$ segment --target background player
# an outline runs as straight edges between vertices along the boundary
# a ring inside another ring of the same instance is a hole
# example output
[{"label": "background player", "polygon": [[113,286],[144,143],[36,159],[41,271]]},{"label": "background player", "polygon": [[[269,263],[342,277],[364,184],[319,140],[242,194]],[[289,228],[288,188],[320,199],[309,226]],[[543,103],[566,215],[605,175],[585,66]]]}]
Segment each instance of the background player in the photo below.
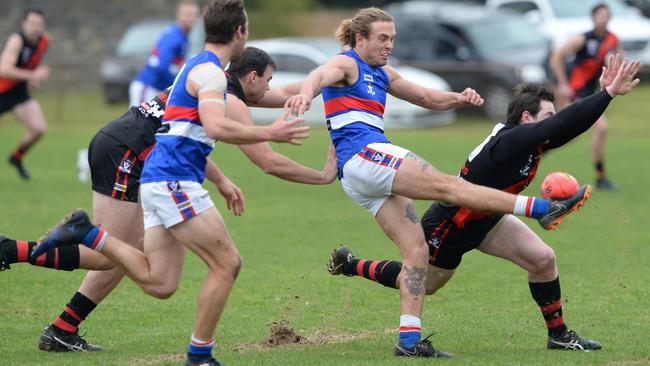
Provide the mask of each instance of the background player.
[{"label": "background player", "polygon": [[41,83],[49,77],[49,68],[41,64],[41,60],[48,48],[49,38],[45,30],[45,20],[43,12],[38,9],[28,9],[23,15],[20,32],[11,35],[5,45],[0,56],[0,115],[12,110],[17,120],[26,126],[27,132],[21,140],[15,150],[9,157],[9,163],[17,169],[20,176],[26,180],[30,179],[30,175],[23,163],[23,157],[28,151],[43,135],[47,129],[47,124],[39,103],[29,95],[29,89],[40,87]]},{"label": "background player", "polygon": [[522,196],[516,196],[484,187],[477,186],[459,178],[444,174],[435,169],[427,162],[408,150],[391,144],[383,132],[383,116],[386,93],[429,109],[442,110],[462,106],[481,106],[484,100],[472,89],[457,93],[428,89],[404,79],[392,68],[386,65],[392,50],[395,33],[394,21],[391,15],[378,8],[361,9],[352,19],[343,20],[336,33],[339,43],[352,48],[336,56],[310,73],[301,86],[300,94],[290,98],[287,104],[295,115],[302,114],[309,106],[315,95],[322,89],[328,128],[336,150],[339,175],[344,191],[356,202],[370,212],[387,235],[400,249],[404,262],[399,276],[401,301],[400,332],[395,356],[446,357],[451,355],[435,349],[427,339],[421,340],[421,317],[425,287],[428,249],[412,199],[436,199],[487,212],[514,213],[538,218],[545,229],[551,229],[588,197],[588,187],[584,187],[565,204],[557,205],[550,211],[548,201]]},{"label": "background player", "polygon": [[192,0],[182,0],[177,6],[175,23],[169,25],[161,34],[144,67],[129,86],[129,97],[131,106],[137,106],[152,99],[159,93],[172,84],[186,56],[188,45],[188,36],[199,15],[199,8],[196,2]]},{"label": "background player", "polygon": [[[616,36],[606,28],[611,17],[610,10],[606,4],[600,3],[593,7],[591,14],[594,28],[588,32],[574,36],[553,53],[550,60],[552,69],[557,82],[557,91],[560,97],[560,106],[564,106],[570,101],[586,97],[594,93],[598,85],[598,77],[608,55],[622,52],[622,48]],[[605,144],[608,125],[606,118],[603,114],[594,125],[592,136],[592,151],[596,175],[596,188],[607,190],[617,189],[615,185],[611,182],[606,175],[604,164],[605,158]],[[566,60],[571,57],[575,57],[570,70],[566,70],[565,65]]]},{"label": "background player", "polygon": [[[142,212],[138,200],[139,179],[145,157],[155,141],[154,134],[159,127],[169,92],[168,88],[151,101],[138,107],[131,107],[128,112],[100,130],[91,143],[89,164],[91,168],[93,184],[93,220],[117,238],[141,249],[143,235]],[[44,330],[39,340],[39,348],[48,351],[94,351],[102,348],[88,343],[78,335],[78,326],[116,286],[123,277],[123,273],[116,269],[107,270],[114,265],[103,256],[82,246],[71,246],[51,249],[41,255],[40,259],[31,258],[27,255],[37,243],[16,241],[5,238],[1,240],[0,258],[7,262],[3,266],[18,262],[29,262],[38,266],[54,267],[54,258],[62,258],[57,264],[58,269],[72,270],[76,268],[97,269],[87,274],[81,286],[56,320]],[[267,53],[257,48],[247,47],[239,59],[230,63],[228,75],[228,96],[227,114],[237,121],[249,125],[254,124],[244,102],[260,106],[281,107],[288,97],[290,90],[298,90],[294,87],[267,90],[276,64]],[[291,181],[310,184],[329,184],[336,178],[336,161],[332,149],[322,172],[301,165],[283,155],[273,151],[268,142],[254,144],[239,145],[243,153],[266,173]],[[207,178],[213,181],[236,215],[240,215],[244,208],[244,200],[238,189],[227,184],[227,178],[219,176]],[[68,250],[71,254],[61,255]]]},{"label": "background player", "polygon": [[[613,97],[626,94],[639,83],[633,78],[639,69],[639,61],[621,64],[619,55],[611,60],[609,68],[604,70],[600,82],[605,90],[572,104],[555,114],[552,93],[542,87],[520,85],[508,108],[506,123],[497,124],[490,135],[472,151],[459,173],[461,178],[471,182],[515,193],[523,191],[533,179],[543,153],[562,146],[591,127],[604,111]],[[548,328],[548,349],[594,350],[602,348],[599,343],[581,337],[565,325],[563,317],[560,285],[555,253],[548,245],[519,219],[511,215],[490,215],[448,203],[438,202],[432,204],[422,218],[422,227],[429,246],[429,266],[426,283],[426,294],[430,296],[447,283],[460,263],[464,253],[476,248],[485,253],[506,259],[528,271],[529,287],[533,298],[539,306]],[[392,260],[376,261],[355,258],[349,248],[342,246],[334,251],[327,268],[333,275],[361,276],[392,288],[403,286],[398,280],[401,264]]]}]

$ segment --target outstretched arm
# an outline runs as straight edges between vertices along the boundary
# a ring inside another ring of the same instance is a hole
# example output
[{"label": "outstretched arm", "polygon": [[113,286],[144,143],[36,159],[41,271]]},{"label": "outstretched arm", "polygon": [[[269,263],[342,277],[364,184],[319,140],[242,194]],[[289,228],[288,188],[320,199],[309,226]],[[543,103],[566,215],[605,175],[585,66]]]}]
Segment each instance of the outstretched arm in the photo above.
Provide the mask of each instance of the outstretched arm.
[{"label": "outstretched arm", "polygon": [[[304,166],[285,156],[274,151],[268,143],[262,141],[262,143],[239,145],[242,152],[256,165],[267,174],[286,180],[299,183],[312,184],[329,184],[337,177],[336,158],[331,148],[324,169],[320,171]],[[235,120],[242,124],[251,126],[254,125],[250,112],[244,103],[240,100],[230,94],[226,112]]]},{"label": "outstretched arm", "polygon": [[344,85],[351,80],[355,82],[358,75],[356,63],[353,59],[347,56],[337,55],[331,59],[325,64],[320,66],[311,72],[308,76],[302,83],[299,94],[293,96],[287,100],[285,107],[290,109],[292,115],[300,115],[310,108],[312,99],[319,93],[321,88],[338,84]]},{"label": "outstretched arm", "polygon": [[206,178],[212,182],[217,188],[219,192],[225,200],[227,205],[227,208],[232,211],[235,216],[240,216],[244,212],[245,200],[242,192],[218,167],[215,163],[208,158],[206,165]]},{"label": "outstretched arm", "polygon": [[476,91],[470,88],[465,89],[462,93],[450,92],[426,88],[420,85],[405,79],[392,67],[386,66],[384,68],[390,78],[390,82],[388,91],[391,95],[422,107],[434,110],[446,110],[457,107],[466,106],[481,106],[484,101]]},{"label": "outstretched arm", "polygon": [[546,150],[556,148],[565,144],[590,128],[604,112],[612,98],[629,93],[640,82],[635,77],[640,68],[640,61],[629,62],[627,59],[621,63],[619,54],[616,59],[610,58],[610,66],[603,68],[603,76],[601,76],[601,85],[605,86],[605,90],[573,103],[562,109],[559,113],[540,122],[521,125],[502,136],[503,141],[492,152],[494,157],[501,161],[507,161],[509,156],[514,155],[517,150],[529,150],[531,146],[535,146],[546,143],[544,147]]}]

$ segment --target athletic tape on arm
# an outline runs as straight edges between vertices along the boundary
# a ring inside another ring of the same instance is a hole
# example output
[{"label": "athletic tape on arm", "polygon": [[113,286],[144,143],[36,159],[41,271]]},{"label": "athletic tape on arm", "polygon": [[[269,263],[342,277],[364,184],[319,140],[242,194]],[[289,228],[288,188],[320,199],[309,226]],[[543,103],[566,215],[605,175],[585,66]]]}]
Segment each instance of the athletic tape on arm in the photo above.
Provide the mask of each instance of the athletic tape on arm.
[{"label": "athletic tape on arm", "polygon": [[[188,80],[193,81],[198,87],[197,92],[200,96],[201,93],[217,91],[224,92],[227,87],[227,81],[223,70],[211,63],[206,63],[197,67],[190,72],[188,76]],[[203,102],[209,102],[218,101],[224,103],[223,99],[211,98],[200,101]]]}]

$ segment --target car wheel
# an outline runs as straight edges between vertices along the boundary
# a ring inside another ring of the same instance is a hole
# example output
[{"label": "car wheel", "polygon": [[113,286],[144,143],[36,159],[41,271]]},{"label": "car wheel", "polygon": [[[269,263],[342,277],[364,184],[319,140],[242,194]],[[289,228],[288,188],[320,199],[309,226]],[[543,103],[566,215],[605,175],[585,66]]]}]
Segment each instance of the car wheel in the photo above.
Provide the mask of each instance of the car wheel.
[{"label": "car wheel", "polygon": [[507,113],[507,108],[511,98],[512,94],[510,89],[502,85],[494,84],[489,87],[483,97],[485,98],[484,111],[489,118],[494,121],[504,121]]}]

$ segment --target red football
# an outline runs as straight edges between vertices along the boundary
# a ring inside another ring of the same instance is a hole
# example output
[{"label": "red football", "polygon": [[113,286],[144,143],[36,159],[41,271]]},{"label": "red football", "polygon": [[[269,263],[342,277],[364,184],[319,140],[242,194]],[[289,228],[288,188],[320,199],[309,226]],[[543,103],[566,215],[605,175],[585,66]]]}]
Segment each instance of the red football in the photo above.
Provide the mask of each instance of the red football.
[{"label": "red football", "polygon": [[563,172],[554,172],[547,175],[544,179],[541,186],[541,195],[543,198],[560,199],[564,199],[570,197],[578,191],[579,187],[578,181],[570,174]]}]

